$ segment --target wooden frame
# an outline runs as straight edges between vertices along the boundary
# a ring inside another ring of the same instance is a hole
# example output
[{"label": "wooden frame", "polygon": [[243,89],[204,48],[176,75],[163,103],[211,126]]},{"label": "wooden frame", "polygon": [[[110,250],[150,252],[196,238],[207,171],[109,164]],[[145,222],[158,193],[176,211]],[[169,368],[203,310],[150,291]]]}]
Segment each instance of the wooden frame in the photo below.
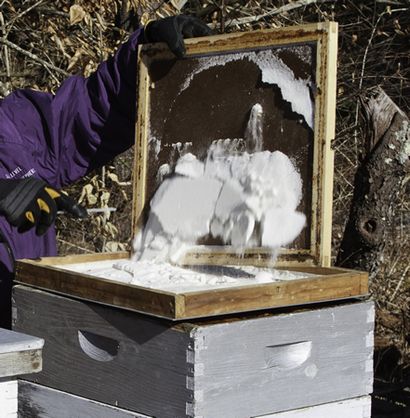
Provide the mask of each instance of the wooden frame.
[{"label": "wooden frame", "polygon": [[128,253],[109,253],[60,257],[49,257],[37,260],[22,260],[17,262],[16,277],[17,282],[69,296],[118,307],[173,320],[183,320],[192,318],[213,316],[273,308],[299,305],[367,296],[368,292],[368,277],[367,273],[331,267],[301,267],[289,268],[289,270],[316,274],[311,277],[295,280],[208,290],[177,293],[152,289],[113,281],[63,269],[61,265],[111,260],[128,259]]},{"label": "wooden frame", "polygon": [[[276,29],[223,35],[186,40],[187,57],[204,54],[214,54],[233,51],[237,52],[270,46],[295,45],[314,42],[316,46],[316,77],[317,91],[315,102],[312,208],[312,218],[310,248],[299,250],[283,250],[276,265],[313,265],[329,267],[331,259],[331,235],[333,176],[333,152],[331,148],[331,142],[334,137],[335,123],[336,88],[337,22],[324,22],[314,24]],[[139,68],[138,119],[136,130],[136,145],[134,177],[133,231],[141,228],[142,218],[146,200],[147,167],[150,95],[151,82],[146,62],[157,54],[164,54],[164,47],[160,45],[143,46],[139,51],[138,64]],[[229,264],[241,262],[235,254],[227,248],[198,246],[183,260],[187,264]],[[245,255],[246,263],[253,264],[270,257],[270,253],[262,248],[256,248],[247,251]]]}]

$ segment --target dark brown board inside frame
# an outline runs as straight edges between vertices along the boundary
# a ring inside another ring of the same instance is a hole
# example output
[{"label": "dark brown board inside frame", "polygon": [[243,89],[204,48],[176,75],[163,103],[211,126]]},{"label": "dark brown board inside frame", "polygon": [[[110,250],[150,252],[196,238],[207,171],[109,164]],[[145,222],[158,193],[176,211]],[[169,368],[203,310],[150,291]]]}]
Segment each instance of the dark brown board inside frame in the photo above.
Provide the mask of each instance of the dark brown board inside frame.
[{"label": "dark brown board inside frame", "polygon": [[[263,124],[264,150],[283,152],[294,161],[301,175],[303,183],[303,199],[298,209],[308,215],[307,226],[294,244],[292,248],[310,248],[310,228],[313,146],[313,130],[307,125],[302,116],[292,111],[291,104],[282,98],[281,91],[278,86],[262,82],[261,71],[258,65],[245,57],[228,62],[224,65],[216,65],[193,76],[207,55],[199,57],[195,55],[185,60],[167,59],[150,60],[148,71],[152,86],[150,90],[150,137],[161,141],[161,149],[157,154],[154,141],[149,141],[148,154],[147,200],[150,200],[159,183],[157,174],[161,165],[170,163],[172,167],[181,154],[176,147],[176,143],[203,160],[212,142],[221,139],[243,138],[253,104],[261,104],[263,111]],[[315,78],[315,63],[316,49],[314,43],[301,46],[273,47],[250,53],[257,55],[270,51],[287,66],[297,76],[305,80]],[[240,55],[233,52],[224,54],[227,59]],[[187,89],[180,90],[193,77]],[[211,244],[208,240],[203,244]]]},{"label": "dark brown board inside frame", "polygon": [[[161,45],[141,48],[139,58],[139,103],[134,188],[134,225],[137,230],[145,222],[150,200],[159,184],[158,171],[163,164],[173,165],[182,152],[191,152],[203,159],[212,141],[223,139],[243,138],[251,108],[258,102],[263,107],[263,126],[264,150],[281,151],[290,157],[300,171],[303,182],[303,197],[298,209],[307,215],[307,226],[286,252],[286,261],[296,259],[300,263],[326,266],[330,264],[331,186],[333,171],[333,155],[330,149],[330,140],[334,130],[334,96],[336,59],[335,50],[336,26],[319,24],[272,31],[254,32],[193,40],[187,43],[187,59],[177,60]],[[267,52],[271,54],[287,67],[296,79],[305,80],[309,87],[314,110],[314,122],[309,125],[303,115],[293,112],[291,103],[283,98],[281,89],[277,85],[263,82],[261,67],[257,64],[258,56]],[[205,261],[207,253],[212,263],[219,257],[219,265],[235,258],[235,254],[216,256],[220,251],[220,242],[206,238],[200,241],[201,251],[192,257],[187,257],[187,263],[198,257]],[[267,251],[263,249],[252,249],[248,255],[257,256]],[[225,59],[224,65],[210,65],[215,60],[219,63]]]}]

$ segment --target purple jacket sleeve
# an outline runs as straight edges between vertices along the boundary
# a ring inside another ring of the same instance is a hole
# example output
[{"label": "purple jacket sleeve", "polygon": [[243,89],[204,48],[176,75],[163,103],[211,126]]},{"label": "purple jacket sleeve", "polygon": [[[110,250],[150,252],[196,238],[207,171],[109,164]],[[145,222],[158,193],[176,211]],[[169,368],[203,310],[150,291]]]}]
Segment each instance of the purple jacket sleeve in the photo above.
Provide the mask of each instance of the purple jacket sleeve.
[{"label": "purple jacket sleeve", "polygon": [[[0,104],[0,157],[2,165],[0,172],[1,177],[20,177],[26,175],[35,175],[60,188],[77,180],[94,168],[104,164],[133,145],[136,109],[136,48],[142,31],[138,30],[132,34],[129,40],[119,48],[114,56],[101,64],[95,73],[88,78],[77,76],[69,77],[61,86],[55,95],[31,90],[19,90],[6,97]],[[19,154],[18,162],[10,162],[12,152]],[[23,172],[12,174],[15,167]]]},{"label": "purple jacket sleeve", "polygon": [[[29,90],[18,90],[0,101],[0,178],[20,178],[30,176],[35,176],[43,179],[55,187],[60,188],[77,180],[94,168],[102,165],[134,144],[134,130],[136,110],[136,48],[141,31],[136,31],[130,38],[128,42],[121,46],[114,56],[101,64],[95,73],[88,78],[77,76],[70,77],[63,83],[55,95]],[[50,228],[44,236],[38,237],[32,229],[21,235],[0,215],[0,229],[6,237],[15,258],[33,258],[56,254],[56,240],[54,228]],[[0,326],[10,326],[12,267],[4,244],[0,244]]]}]

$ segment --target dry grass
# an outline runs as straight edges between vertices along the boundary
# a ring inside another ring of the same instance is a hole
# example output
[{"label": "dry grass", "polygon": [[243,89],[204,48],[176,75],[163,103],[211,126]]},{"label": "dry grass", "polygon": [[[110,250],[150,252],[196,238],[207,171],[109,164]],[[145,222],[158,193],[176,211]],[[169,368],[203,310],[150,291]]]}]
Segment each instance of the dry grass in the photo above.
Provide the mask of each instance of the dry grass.
[{"label": "dry grass", "polygon": [[[87,75],[121,43],[141,19],[171,15],[179,12],[178,6],[182,6],[181,13],[195,15],[212,24],[216,32],[242,31],[328,20],[338,21],[340,26],[337,109],[337,131],[334,146],[336,152],[334,202],[333,248],[336,255],[342,235],[353,192],[353,179],[359,162],[367,152],[365,129],[360,110],[360,96],[375,85],[380,85],[403,111],[410,114],[410,13],[408,0],[348,1],[323,1],[301,0],[294,1],[234,0],[145,1],[79,0],[70,12],[71,0],[41,0],[19,1],[0,0],[1,49],[0,58],[0,95],[4,96],[14,89],[28,87],[53,92],[68,74],[79,73]],[[110,166],[98,171],[70,188],[69,192],[79,198],[83,192],[89,207],[107,206],[118,208],[109,219],[103,215],[95,215],[86,221],[74,221],[61,216],[58,222],[60,252],[106,251],[128,247],[130,232],[132,151],[128,151]],[[378,307],[376,340],[382,354],[392,346],[400,352],[392,378],[397,379],[406,372],[405,365],[409,365],[410,294],[409,271],[409,253],[410,247],[409,182],[403,186],[401,203],[396,209],[396,223],[390,227],[389,240],[386,244],[382,266],[370,286]]]}]

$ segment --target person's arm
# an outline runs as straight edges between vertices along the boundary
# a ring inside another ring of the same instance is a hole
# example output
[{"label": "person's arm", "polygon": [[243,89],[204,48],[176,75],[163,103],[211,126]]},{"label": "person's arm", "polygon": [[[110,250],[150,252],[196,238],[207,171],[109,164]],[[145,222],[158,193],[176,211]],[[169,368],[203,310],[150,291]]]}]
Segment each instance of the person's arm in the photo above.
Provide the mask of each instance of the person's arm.
[{"label": "person's arm", "polygon": [[[88,78],[73,76],[65,80],[55,95],[31,90],[17,90],[5,98],[0,105],[0,148],[1,162],[11,171],[17,165],[25,169],[33,168],[36,175],[58,189],[73,182],[82,177],[94,168],[102,165],[134,144],[134,128],[136,108],[136,51],[140,30],[130,36],[129,42],[121,46],[115,55],[100,65],[95,73]],[[14,166],[9,162],[14,159]]]},{"label": "person's arm", "polygon": [[[139,42],[167,42],[177,54],[183,42],[183,37],[204,35],[210,32],[206,25],[196,19],[178,16],[148,23],[146,35],[139,29],[131,35],[129,40],[118,49],[114,56],[99,65],[98,69],[89,77],[73,76],[65,80],[55,95],[31,90],[19,90],[4,99],[0,109],[2,124],[9,126],[4,135],[12,138],[21,149],[21,158],[25,167],[32,165],[42,167],[43,176],[38,169],[37,174],[57,189],[63,187],[82,177],[95,168],[103,165],[134,144],[134,136],[136,111],[137,47]],[[3,123],[4,116],[7,123]]]}]

